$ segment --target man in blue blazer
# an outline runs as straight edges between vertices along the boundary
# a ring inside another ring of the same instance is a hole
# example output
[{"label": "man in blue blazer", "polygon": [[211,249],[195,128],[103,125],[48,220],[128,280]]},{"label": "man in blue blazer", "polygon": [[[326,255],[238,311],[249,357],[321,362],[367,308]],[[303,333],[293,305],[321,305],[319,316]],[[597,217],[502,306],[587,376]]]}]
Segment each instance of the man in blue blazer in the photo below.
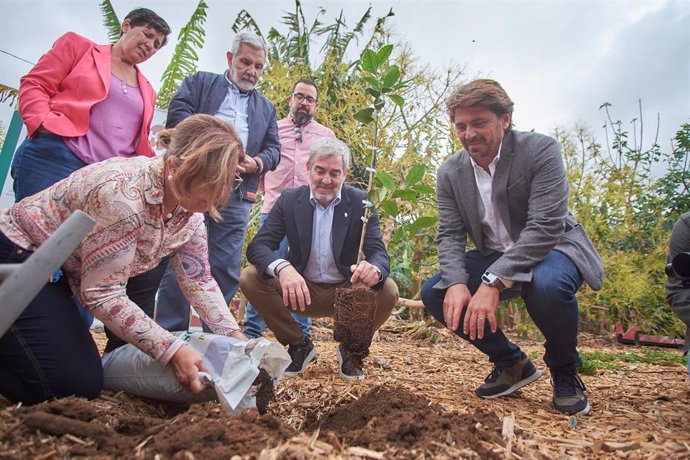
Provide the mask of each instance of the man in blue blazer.
[{"label": "man in blue blazer", "polygon": [[[483,384],[475,390],[480,397],[493,398],[507,395],[539,378],[541,373],[518,346],[509,341],[497,326],[495,313],[500,300],[517,296],[523,297],[529,314],[546,339],[544,361],[550,370],[554,389],[553,404],[558,411],[569,413],[587,413],[590,408],[583,383],[576,370],[582,364],[576,349],[579,317],[576,293],[583,281],[596,291],[603,286],[603,270],[602,261],[582,228],[568,211],[568,188],[561,151],[553,139],[537,133],[524,133],[511,130],[513,103],[500,85],[492,80],[480,79],[458,87],[447,101],[448,111],[464,149],[451,157],[439,168],[437,175],[437,193],[439,213],[438,237],[440,272],[425,283],[422,290],[422,299],[428,311],[451,330],[486,354],[495,367]],[[477,249],[466,251],[468,235]]]},{"label": "man in blue blazer", "polygon": [[[308,161],[309,184],[282,192],[262,227],[247,248],[247,259],[252,265],[242,271],[240,283],[242,291],[259,312],[280,343],[287,345],[292,362],[284,374],[289,376],[302,373],[316,357],[315,347],[289,314],[289,308],[309,317],[324,317],[333,316],[336,289],[360,282],[378,291],[371,334],[383,324],[390,315],[398,298],[398,287],[389,277],[389,259],[381,237],[378,218],[375,214],[368,218],[363,250],[366,259],[357,264],[360,238],[362,233],[365,193],[344,183],[349,166],[349,147],[338,139],[322,138],[311,145]],[[347,380],[361,380],[364,376],[361,356],[348,350],[341,344],[337,352],[341,377]],[[286,259],[276,256],[276,251],[284,237],[287,237],[289,250]]]},{"label": "man in blue blazer", "polygon": [[[231,51],[227,53],[228,69],[224,74],[200,72],[186,78],[170,103],[166,126],[171,128],[190,115],[201,113],[213,115],[224,120],[235,128],[243,143],[246,155],[244,161],[237,167],[241,172],[241,180],[225,208],[221,210],[222,220],[217,222],[207,216],[209,256],[213,276],[218,283],[227,302],[230,303],[238,288],[243,248],[251,207],[255,200],[260,176],[266,172],[275,169],[280,159],[280,150],[275,107],[258,92],[255,87],[266,65],[267,49],[265,42],[253,32],[244,31],[237,34],[233,42]],[[187,330],[189,323],[189,305],[182,294],[172,271],[168,268],[160,286],[156,316],[156,321],[168,330]]]}]

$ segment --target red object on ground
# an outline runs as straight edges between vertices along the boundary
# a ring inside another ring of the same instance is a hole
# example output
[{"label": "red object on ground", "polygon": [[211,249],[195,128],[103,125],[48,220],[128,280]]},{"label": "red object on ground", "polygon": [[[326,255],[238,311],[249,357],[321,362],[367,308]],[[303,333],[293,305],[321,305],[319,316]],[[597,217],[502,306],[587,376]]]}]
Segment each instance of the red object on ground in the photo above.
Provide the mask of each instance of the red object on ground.
[{"label": "red object on ground", "polygon": [[633,325],[624,331],[622,323],[619,322],[615,328],[616,337],[618,342],[623,344],[644,345],[674,348],[682,348],[684,343],[682,339],[678,339],[666,336],[661,336],[646,334],[644,334],[641,326],[637,325]]}]

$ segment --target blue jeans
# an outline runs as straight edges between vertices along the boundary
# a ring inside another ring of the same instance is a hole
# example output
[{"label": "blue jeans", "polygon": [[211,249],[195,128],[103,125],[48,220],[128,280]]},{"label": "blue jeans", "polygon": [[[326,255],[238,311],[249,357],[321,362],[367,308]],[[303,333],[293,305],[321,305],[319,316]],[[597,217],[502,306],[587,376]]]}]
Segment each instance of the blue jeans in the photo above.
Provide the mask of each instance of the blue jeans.
[{"label": "blue jeans", "polygon": [[[221,222],[216,222],[206,214],[209,259],[212,275],[218,284],[227,304],[231,302],[238,288],[244,241],[252,203],[241,198],[236,190],[232,195],[227,206],[220,211],[222,218]],[[179,287],[172,269],[168,266],[160,285],[155,319],[161,326],[170,331],[183,331],[188,329],[190,322],[190,305]]]},{"label": "blue jeans", "polygon": [[[581,362],[576,349],[579,318],[579,312],[576,293],[582,283],[582,277],[571,259],[559,251],[552,250],[545,259],[533,268],[532,282],[519,284],[501,294],[501,300],[519,296],[524,299],[528,313],[545,338],[545,348],[544,361],[550,369],[573,369],[580,366]],[[466,310],[462,312],[459,326],[456,333],[488,356],[490,361],[499,368],[510,366],[521,359],[524,355],[518,346],[509,341],[500,328],[493,334],[487,320],[483,339],[470,340],[468,335],[461,332]],[[497,253],[490,256],[484,256],[477,251],[466,252],[466,269],[469,274],[467,285],[473,295],[481,284],[481,275],[503,254]],[[432,287],[441,279],[440,273],[423,283],[421,294],[422,300],[428,313],[444,324],[443,305],[446,290]]]},{"label": "blue jeans", "polygon": [[[250,338],[256,338],[262,336],[263,332],[267,327],[263,318],[248,301],[245,308],[246,313],[244,327],[244,334]],[[291,316],[297,323],[305,335],[310,338],[312,319],[309,317],[303,316],[293,312],[292,311]],[[288,251],[288,242],[286,236],[281,242],[276,254],[279,258],[286,258]],[[263,225],[269,213],[262,213],[260,219],[259,228]]]},{"label": "blue jeans", "polygon": [[26,138],[15,153],[11,167],[11,175],[14,181],[13,188],[17,202],[26,197],[39,192],[51,186],[57,182],[67,177],[73,172],[87,165],[84,161],[77,157],[65,144],[62,137],[50,134],[42,133],[32,139]]},{"label": "blue jeans", "polygon": [[[50,399],[74,395],[87,398],[99,397],[103,382],[103,374],[100,355],[87,326],[82,319],[65,276],[56,282],[47,284],[0,339],[0,393],[11,401],[34,404]],[[0,232],[0,263],[22,263],[30,254],[15,245]]]}]

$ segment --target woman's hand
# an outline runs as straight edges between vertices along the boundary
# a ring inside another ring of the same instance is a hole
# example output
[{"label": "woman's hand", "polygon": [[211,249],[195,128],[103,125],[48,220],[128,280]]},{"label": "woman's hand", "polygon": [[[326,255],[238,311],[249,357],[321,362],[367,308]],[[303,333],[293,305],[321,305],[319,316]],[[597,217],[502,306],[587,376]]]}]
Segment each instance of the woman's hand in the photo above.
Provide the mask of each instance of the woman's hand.
[{"label": "woman's hand", "polygon": [[205,388],[201,381],[198,375],[198,371],[207,371],[200,354],[195,350],[184,344],[173,356],[169,363],[172,367],[176,377],[180,384],[189,390],[194,393],[199,393]]},{"label": "woman's hand", "polygon": [[244,341],[248,341],[249,339],[239,330],[237,330],[230,334],[230,338],[231,337]]}]

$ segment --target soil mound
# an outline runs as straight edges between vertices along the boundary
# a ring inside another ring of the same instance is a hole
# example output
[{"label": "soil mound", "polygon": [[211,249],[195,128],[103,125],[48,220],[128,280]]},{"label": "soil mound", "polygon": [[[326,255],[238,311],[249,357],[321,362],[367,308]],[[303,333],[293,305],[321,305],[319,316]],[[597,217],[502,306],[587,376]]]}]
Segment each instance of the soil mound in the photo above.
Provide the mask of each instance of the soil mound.
[{"label": "soil mound", "polygon": [[30,407],[6,408],[3,415],[11,415],[14,423],[1,435],[4,446],[12,446],[7,450],[0,449],[0,458],[43,458],[69,456],[110,456],[114,458],[152,458],[159,454],[167,458],[229,459],[234,455],[255,455],[264,449],[278,446],[294,435],[295,431],[272,415],[260,415],[251,409],[236,417],[227,417],[216,403],[194,404],[190,406],[171,405],[167,403],[145,402],[118,393],[115,398],[105,395],[99,400],[89,401],[73,397],[56,400]]},{"label": "soil mound", "polygon": [[389,454],[396,453],[396,457],[416,458],[420,454],[448,453],[449,447],[457,450],[457,454],[464,457],[501,458],[491,448],[497,444],[503,445],[500,435],[501,423],[494,413],[478,410],[472,415],[449,412],[425,398],[402,388],[387,386],[381,386],[373,389],[355,401],[335,408],[310,427],[313,431],[320,427],[321,432],[332,431],[347,444],[364,447],[377,451],[385,451]]}]

